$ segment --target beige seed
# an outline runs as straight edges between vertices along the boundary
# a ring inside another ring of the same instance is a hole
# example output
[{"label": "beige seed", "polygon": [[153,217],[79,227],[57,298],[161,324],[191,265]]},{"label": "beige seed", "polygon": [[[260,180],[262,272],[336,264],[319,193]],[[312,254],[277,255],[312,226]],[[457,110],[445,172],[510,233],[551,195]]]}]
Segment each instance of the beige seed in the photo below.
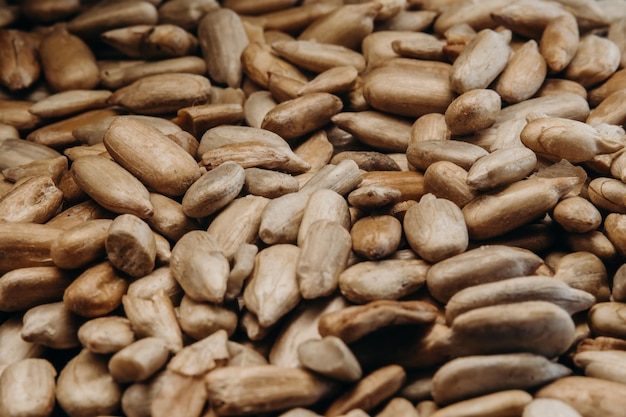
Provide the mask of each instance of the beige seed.
[{"label": "beige seed", "polygon": [[60,93],[54,94],[33,104],[29,110],[32,113],[41,117],[51,118],[54,117],[61,117],[87,110],[106,107],[107,100],[111,96],[112,92],[105,90],[69,90]]},{"label": "beige seed", "polygon": [[503,101],[510,103],[516,103],[528,99],[538,91],[545,79],[547,71],[546,61],[540,53],[539,48],[536,41],[530,40],[524,44],[514,52],[505,68],[496,81],[495,90],[501,96]]},{"label": "beige seed", "polygon": [[230,269],[228,261],[221,252],[214,238],[208,233],[204,231],[192,231],[182,237],[173,248],[170,263],[171,270],[173,275],[188,296],[197,301],[207,301],[217,303],[222,303],[226,291],[228,277]]},{"label": "beige seed", "polygon": [[51,415],[55,404],[55,391],[56,385],[55,378],[57,373],[51,363],[44,359],[32,358],[14,363],[7,367],[0,378],[0,410],[2,414],[8,417],[24,416],[43,417]]},{"label": "beige seed", "polygon": [[181,327],[185,334],[197,340],[207,337],[222,329],[230,335],[234,333],[238,323],[238,316],[234,311],[223,306],[202,302],[197,302],[185,295],[181,301],[177,311],[177,317]]},{"label": "beige seed", "polygon": [[206,73],[206,63],[202,58],[194,56],[183,57],[144,62],[142,61],[132,65],[108,68],[102,68],[100,74],[102,86],[112,89],[117,89],[131,84],[144,77],[167,73],[181,73],[203,75]]},{"label": "beige seed", "polygon": [[578,312],[586,310],[594,304],[596,298],[587,292],[570,287],[567,283],[550,277],[532,276],[511,278],[494,282],[476,285],[463,289],[452,296],[446,305],[446,321],[451,324],[457,316],[473,309],[493,305],[525,301],[548,301],[560,306],[571,315]]},{"label": "beige seed", "polygon": [[219,83],[225,83],[234,88],[238,88],[241,82],[242,70],[240,55],[248,44],[248,40],[240,18],[233,10],[222,8],[207,13],[198,24],[198,39],[207,63],[207,69],[212,78]]},{"label": "beige seed", "polygon": [[253,167],[245,169],[245,183],[244,187],[250,194],[271,199],[286,194],[298,191],[299,187],[298,181],[290,175],[275,171]]},{"label": "beige seed", "polygon": [[445,120],[449,130],[454,135],[467,135],[489,127],[494,123],[500,110],[501,104],[501,99],[497,92],[489,89],[473,89],[462,94],[452,102],[445,112]]},{"label": "beige seed", "polygon": [[[458,358],[446,363],[436,371],[433,377],[432,395],[437,404],[449,404],[495,392],[513,389],[528,389],[545,384],[554,380],[568,376],[572,373],[571,369],[561,364],[554,363],[544,357],[525,353],[481,355]],[[476,383],[476,375],[480,375],[480,382]]]},{"label": "beige seed", "polygon": [[302,240],[301,251],[297,262],[296,271],[300,293],[304,299],[312,299],[330,295],[336,290],[340,274],[345,270],[350,253],[351,245],[350,235],[343,225],[329,220],[318,220],[310,224],[311,229]]},{"label": "beige seed", "polygon": [[626,188],[621,181],[613,178],[600,177],[592,179],[587,188],[588,195],[591,202],[599,208],[618,213],[626,213]]},{"label": "beige seed", "polygon": [[311,228],[312,224],[320,220],[329,220],[337,223],[342,226],[347,230],[349,230],[351,223],[348,206],[344,198],[338,193],[332,190],[326,189],[321,189],[312,193],[308,198],[304,210],[298,232],[298,246],[302,247],[307,234]]},{"label": "beige seed", "polygon": [[[623,397],[626,392],[622,384],[590,377],[572,376],[555,381],[539,390],[536,395],[537,398],[548,398],[557,399],[565,402],[570,405],[583,416],[596,417],[602,416],[607,417],[616,417],[620,415],[621,411],[620,404],[624,401]],[[597,398],[598,402],[592,405],[589,401],[588,398]]]},{"label": "beige seed", "polygon": [[303,343],[298,347],[298,355],[304,367],[323,375],[332,378],[342,381],[356,381],[360,379],[362,375],[361,368],[357,360],[347,346],[340,338],[329,336],[319,340],[310,340]]},{"label": "beige seed", "polygon": [[418,203],[410,207],[405,214],[403,222],[403,229],[407,240],[412,249],[424,260],[434,263],[465,251],[469,243],[469,239],[464,217],[459,207],[449,200],[437,198],[432,194],[425,194]]},{"label": "beige seed", "polygon": [[78,140],[74,137],[72,132],[76,129],[93,123],[109,117],[118,115],[120,110],[109,109],[101,109],[91,110],[47,125],[35,130],[28,134],[27,140],[51,147],[60,148],[78,144]]},{"label": "beige seed", "polygon": [[340,66],[351,66],[361,73],[365,68],[365,60],[361,54],[343,46],[330,44],[317,41],[301,40],[291,41],[276,42],[272,43],[272,48],[281,56],[296,65],[305,69],[319,73]]},{"label": "beige seed", "polygon": [[606,135],[589,125],[575,120],[551,117],[541,117],[531,120],[532,114],[527,124],[520,133],[521,141],[528,147],[541,155],[553,160],[566,159],[573,163],[585,161],[598,154],[615,152],[623,147],[623,143]]},{"label": "beige seed", "polygon": [[439,262],[431,267],[427,274],[427,285],[432,296],[438,300],[446,302],[457,292],[470,286],[519,276],[531,275],[543,262],[541,258],[529,251],[523,249],[497,245],[490,245],[473,249]]},{"label": "beige seed", "polygon": [[[58,156],[56,157],[46,158],[30,162],[25,164],[7,168],[2,170],[2,174],[8,181],[17,182],[24,178],[43,175],[51,178],[55,185],[60,187],[62,178],[68,174],[68,159],[64,156]],[[64,197],[67,201],[67,197],[64,194]]]},{"label": "beige seed", "polygon": [[115,218],[109,227],[107,235],[105,239],[105,246],[108,260],[114,267],[135,278],[139,278],[148,274],[154,269],[157,250],[157,247],[154,235],[149,226],[142,220],[136,216],[129,214],[124,214]]},{"label": "beige seed", "polygon": [[464,2],[455,2],[446,6],[442,4],[437,5],[433,8],[428,7],[428,10],[437,10],[442,7],[444,8],[439,10],[441,14],[436,21],[434,28],[436,33],[442,34],[447,31],[450,27],[460,23],[467,23],[478,30],[495,27],[497,24],[495,20],[491,15],[510,3],[502,0],[490,0],[477,7]]},{"label": "beige seed", "polygon": [[301,297],[299,290],[296,272],[297,262],[301,249],[295,245],[283,244],[276,244],[258,252],[255,262],[255,267],[251,279],[244,290],[243,295],[247,308],[258,316],[259,324],[264,327],[270,327],[297,305]]},{"label": "beige seed", "polygon": [[573,288],[582,290],[591,294],[595,297],[597,302],[607,301],[609,297],[610,293],[608,285],[608,275],[603,262],[596,256],[587,252],[575,252],[564,255],[556,264],[555,269],[554,278],[562,280]]},{"label": "beige seed", "polygon": [[588,200],[578,196],[561,200],[556,206],[553,211],[554,220],[562,226],[567,231],[579,233],[584,233],[592,231],[598,228],[602,221],[602,216],[596,207]]},{"label": "beige seed", "polygon": [[411,125],[406,120],[379,112],[373,111],[364,111],[362,112],[345,112],[336,114],[332,117],[332,121],[342,129],[352,134],[360,141],[378,150],[384,151],[405,152],[408,145],[411,129]]},{"label": "beige seed", "polygon": [[258,43],[251,43],[242,51],[241,58],[244,73],[255,83],[261,87],[268,88],[270,74],[274,73],[304,82],[308,81],[307,77],[295,66],[289,62],[275,55],[272,49],[269,45]]},{"label": "beige seed", "polygon": [[69,361],[60,372],[57,381],[56,398],[62,409],[72,417],[86,417],[92,415],[113,413],[119,406],[122,393],[122,389],[112,378],[108,372],[106,358],[92,353],[84,349],[80,353]]},{"label": "beige seed", "polygon": [[[576,54],[565,70],[565,77],[578,82],[585,87],[590,87],[603,81],[610,77],[618,68],[620,61],[620,52],[618,47],[610,40],[593,34],[589,34],[581,37]],[[600,50],[603,53],[599,54]]]},{"label": "beige seed", "polygon": [[623,105],[623,101],[625,93],[623,89],[615,92],[609,95],[603,100],[591,111],[585,123],[593,124],[594,125],[602,123],[621,125],[626,118],[626,111]]},{"label": "beige seed", "polygon": [[577,411],[569,405],[561,400],[545,398],[536,398],[524,407],[522,417],[538,417],[548,415],[555,415],[561,417],[581,417]]},{"label": "beige seed", "polygon": [[485,149],[468,142],[453,140],[419,140],[421,141],[411,142],[407,150],[407,158],[409,163],[413,166],[424,171],[433,163],[441,161],[449,161],[467,170],[479,159],[489,154]]},{"label": "beige seed", "polygon": [[511,51],[509,44],[511,33],[509,32],[498,33],[490,29],[484,29],[478,33],[474,39],[467,45],[453,64],[450,79],[451,88],[458,93],[464,93],[470,90],[486,88],[504,69],[508,62]]},{"label": "beige seed", "polygon": [[292,368],[302,367],[302,363],[299,358],[298,351],[299,346],[309,340],[319,340],[323,337],[319,334],[318,327],[320,319],[323,315],[346,307],[347,301],[339,295],[335,295],[330,297],[321,298],[302,303],[301,308],[297,308],[289,318],[285,322],[277,337],[267,355],[271,364],[278,366]]},{"label": "beige seed", "polygon": [[362,4],[349,4],[342,6],[308,26],[299,36],[297,40],[315,40],[320,43],[335,44],[343,46],[347,48],[354,49],[361,44],[362,40],[373,31],[374,19],[381,9],[383,4],[375,3],[364,3]]},{"label": "beige seed", "polygon": [[109,354],[114,353],[133,343],[136,337],[130,322],[126,317],[118,316],[106,316],[89,320],[80,326],[77,336],[82,346],[95,354]]},{"label": "beige seed", "polygon": [[172,302],[167,296],[164,290],[162,290],[149,299],[145,299],[129,295],[124,295],[122,301],[125,313],[138,337],[147,337],[151,336],[163,338],[166,342],[168,347],[172,352],[176,352],[182,349],[182,332],[178,324]]},{"label": "beige seed", "polygon": [[42,357],[46,348],[42,345],[25,341],[21,335],[23,324],[22,318],[19,314],[8,318],[5,322],[0,325],[0,351],[2,354],[0,357],[0,376],[8,365],[24,359]]},{"label": "beige seed", "polygon": [[94,199],[100,206],[117,213],[123,213],[134,214],[141,218],[150,217],[153,213],[153,208],[149,198],[149,193],[145,186],[135,177],[121,166],[107,158],[99,156],[85,156],[74,161],[71,171],[79,187]]},{"label": "beige seed", "polygon": [[115,381],[120,384],[134,382],[143,381],[154,375],[159,369],[163,367],[169,358],[170,353],[164,340],[156,337],[146,337],[128,345],[114,354],[110,359],[108,363],[108,370]]},{"label": "beige seed", "polygon": [[154,209],[154,215],[145,220],[153,229],[172,241],[176,241],[182,237],[187,232],[198,229],[199,225],[194,219],[190,218],[184,214],[181,204],[175,200],[158,193],[150,193],[150,200]]},{"label": "beige seed", "polygon": [[575,328],[573,320],[565,310],[549,302],[543,301],[528,301],[515,303],[483,307],[466,312],[458,316],[452,324],[449,339],[452,356],[462,356],[514,352],[529,352],[549,358],[553,358],[563,353],[571,346],[575,339]]},{"label": "beige seed", "polygon": [[496,188],[500,186],[507,185],[524,178],[534,170],[537,163],[537,157],[535,153],[526,147],[511,147],[513,148],[498,149],[483,157],[476,161],[469,170],[467,174],[467,183],[472,189],[479,190],[486,190]]},{"label": "beige seed", "polygon": [[431,414],[430,417],[476,417],[488,415],[521,415],[526,405],[532,401],[533,397],[527,392],[520,390],[505,390],[494,393],[459,402],[439,409]]},{"label": "beige seed", "polygon": [[80,318],[72,313],[63,302],[55,302],[37,306],[30,309],[23,316],[23,325],[21,329],[21,336],[24,341],[55,349],[67,349],[79,346],[79,341],[77,337],[77,331],[81,324]]}]

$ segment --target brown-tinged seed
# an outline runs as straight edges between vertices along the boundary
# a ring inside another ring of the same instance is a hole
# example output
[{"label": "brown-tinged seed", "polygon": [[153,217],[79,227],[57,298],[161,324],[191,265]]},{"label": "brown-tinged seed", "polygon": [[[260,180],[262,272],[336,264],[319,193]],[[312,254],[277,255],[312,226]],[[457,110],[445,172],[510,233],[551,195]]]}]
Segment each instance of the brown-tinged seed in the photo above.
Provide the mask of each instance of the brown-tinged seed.
[{"label": "brown-tinged seed", "polygon": [[11,271],[3,275],[0,281],[0,310],[13,312],[16,311],[24,311],[41,304],[56,302],[62,300],[64,290],[69,286],[73,279],[72,275],[63,271],[56,267],[32,267],[28,268],[22,268]]},{"label": "brown-tinged seed", "polygon": [[67,309],[78,315],[89,318],[103,316],[111,312],[121,304],[122,296],[126,293],[128,286],[128,282],[117,273],[110,262],[104,261],[87,269],[68,286],[64,292],[63,301],[66,305]]},{"label": "brown-tinged seed", "polygon": [[360,409],[367,412],[371,410],[396,393],[404,383],[406,379],[406,373],[403,368],[397,365],[391,365],[377,369],[366,376],[353,387],[338,398],[330,405],[325,414],[327,417],[333,417],[342,415],[353,409]]},{"label": "brown-tinged seed", "polygon": [[323,380],[304,370],[295,368],[285,368],[269,365],[242,367],[226,367],[214,370],[206,375],[205,380],[208,395],[208,399],[218,413],[226,416],[248,414],[255,414],[286,409],[292,407],[302,407],[314,404],[332,392],[334,385],[327,381]]},{"label": "brown-tinged seed", "polygon": [[388,327],[413,324],[429,325],[436,319],[436,307],[429,303],[421,301],[376,300],[363,305],[347,307],[337,311],[324,314],[320,319],[318,327],[321,336],[336,336],[348,343],[352,343],[377,330]]},{"label": "brown-tinged seed", "polygon": [[[424,173],[423,182],[424,192],[433,194],[439,198],[445,198],[455,203],[461,208],[472,200],[478,195],[477,191],[470,187],[468,179],[468,171],[450,161],[439,161],[431,164]],[[478,165],[482,158],[481,158],[473,165]]]},{"label": "brown-tinged seed", "polygon": [[312,93],[281,103],[269,111],[264,118],[261,127],[276,133],[286,140],[292,140],[318,129],[330,122],[332,116],[341,111],[342,105],[341,100],[337,97],[328,93]]},{"label": "brown-tinged seed", "polygon": [[198,218],[209,216],[224,207],[233,200],[239,194],[245,183],[245,171],[243,167],[236,162],[226,161],[203,175],[190,186],[185,193],[182,200],[182,205],[183,213],[189,217]]},{"label": "brown-tinged seed", "polygon": [[52,226],[29,223],[23,223],[13,224],[8,223],[4,224],[0,224],[0,235],[3,237],[0,240],[0,271],[7,271],[20,268],[39,266],[54,266],[50,255],[50,249],[52,244],[63,231],[62,229]]},{"label": "brown-tinged seed", "polygon": [[10,90],[13,91],[20,90],[31,87],[39,78],[41,73],[41,64],[38,58],[35,42],[29,37],[27,32],[14,29],[4,29],[0,31],[0,49],[2,52],[2,62],[0,65],[0,82]]},{"label": "brown-tinged seed", "polygon": [[541,53],[545,59],[547,65],[554,74],[562,71],[569,65],[576,54],[579,46],[579,28],[576,19],[572,14],[566,12],[561,15],[548,22],[541,36],[540,47]]},{"label": "brown-tinged seed", "polygon": [[413,68],[404,68],[391,64],[373,70],[366,75],[364,79],[363,94],[368,104],[377,110],[402,116],[418,117],[428,113],[443,113],[454,98],[448,76],[437,75],[425,70],[417,71]]},{"label": "brown-tinged seed", "polygon": [[44,37],[39,48],[39,53],[45,78],[53,90],[60,91],[79,89],[90,89],[96,86],[100,81],[99,70],[93,53],[87,44],[80,38],[70,33],[64,27],[56,27],[51,33]]},{"label": "brown-tinged seed", "polygon": [[485,239],[498,236],[515,229],[540,217],[552,209],[558,203],[559,199],[568,193],[579,183],[579,179],[574,177],[565,177],[549,178],[533,177],[533,178],[516,182],[508,186],[501,191],[494,193],[481,195],[463,207],[463,211],[470,237],[474,239]]},{"label": "brown-tinged seed", "polygon": [[383,299],[392,300],[401,299],[414,293],[424,286],[429,265],[425,261],[417,259],[386,259],[381,261],[366,261],[357,263],[346,268],[339,277],[339,287],[342,294],[353,303],[366,303]]},{"label": "brown-tinged seed", "polygon": [[41,175],[27,178],[15,185],[9,192],[0,199],[0,222],[15,223],[44,223],[60,211],[63,200],[63,194],[55,185],[49,176]]}]

